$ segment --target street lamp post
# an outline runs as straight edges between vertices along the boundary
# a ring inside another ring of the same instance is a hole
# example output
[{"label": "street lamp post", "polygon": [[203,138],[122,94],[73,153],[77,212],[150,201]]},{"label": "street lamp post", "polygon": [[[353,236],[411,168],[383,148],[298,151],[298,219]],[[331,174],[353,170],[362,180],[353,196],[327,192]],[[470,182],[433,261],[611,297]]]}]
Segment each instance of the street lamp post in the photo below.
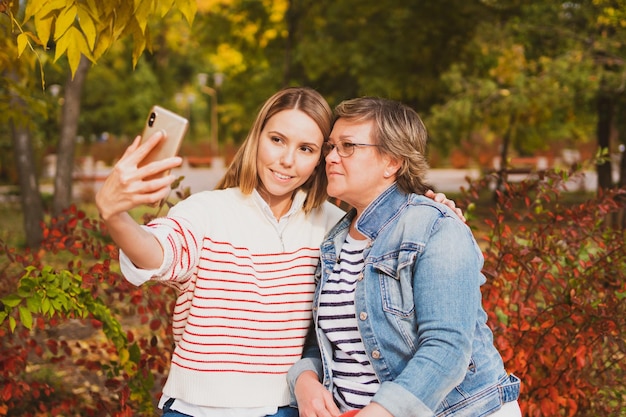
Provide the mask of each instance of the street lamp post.
[{"label": "street lamp post", "polygon": [[214,74],[214,82],[215,88],[207,87],[208,74],[204,73],[201,73],[197,75],[201,91],[211,97],[211,117],[210,148],[213,157],[217,155],[218,151],[218,107],[217,89],[221,86],[224,77],[223,74],[219,73]]}]

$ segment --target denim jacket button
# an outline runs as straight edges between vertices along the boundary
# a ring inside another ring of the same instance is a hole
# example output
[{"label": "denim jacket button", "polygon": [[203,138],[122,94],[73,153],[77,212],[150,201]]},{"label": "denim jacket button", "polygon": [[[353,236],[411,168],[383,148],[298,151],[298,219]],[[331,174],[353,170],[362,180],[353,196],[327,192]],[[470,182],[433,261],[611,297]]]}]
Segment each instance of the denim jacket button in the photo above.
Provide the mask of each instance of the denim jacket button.
[{"label": "denim jacket button", "polygon": [[377,359],[379,359],[381,355],[379,350],[374,350],[372,353],[372,358]]},{"label": "denim jacket button", "polygon": [[368,315],[367,314],[366,312],[361,312],[359,315],[360,320],[366,320]]},{"label": "denim jacket button", "polygon": [[363,272],[362,272],[358,275],[357,280],[360,281],[362,280],[364,276]]}]

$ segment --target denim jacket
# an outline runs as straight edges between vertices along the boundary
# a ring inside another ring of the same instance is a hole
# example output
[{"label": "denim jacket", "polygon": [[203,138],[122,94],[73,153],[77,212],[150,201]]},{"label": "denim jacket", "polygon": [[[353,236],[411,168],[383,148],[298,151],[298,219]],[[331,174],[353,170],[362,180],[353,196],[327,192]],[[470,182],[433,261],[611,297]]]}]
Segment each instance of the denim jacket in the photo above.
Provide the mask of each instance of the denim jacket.
[{"label": "denim jacket", "polygon": [[[494,346],[492,332],[486,323],[487,316],[482,306],[480,287],[486,280],[482,273],[483,256],[469,228],[447,207],[423,196],[403,193],[394,184],[372,202],[357,221],[356,229],[370,240],[364,252],[365,265],[356,287],[355,298],[358,325],[368,356],[381,384],[373,399],[396,417],[459,416],[477,417],[494,413],[505,402],[517,400],[521,381],[506,372],[500,355]],[[321,260],[316,273],[317,287],[313,303],[314,331],[302,359],[290,369],[288,376],[294,406],[293,392],[296,379],[304,370],[312,370],[323,377],[323,385],[332,392],[333,383],[329,368],[333,355],[331,344],[317,325],[317,308],[321,291],[332,272],[355,213],[353,209],[329,232],[321,246]]]}]

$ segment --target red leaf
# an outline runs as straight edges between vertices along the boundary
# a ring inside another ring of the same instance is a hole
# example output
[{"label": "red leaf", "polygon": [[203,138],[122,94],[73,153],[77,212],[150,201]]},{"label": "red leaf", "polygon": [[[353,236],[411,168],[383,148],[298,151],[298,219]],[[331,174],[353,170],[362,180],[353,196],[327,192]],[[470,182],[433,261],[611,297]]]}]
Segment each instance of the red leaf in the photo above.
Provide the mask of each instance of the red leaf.
[{"label": "red leaf", "polygon": [[161,326],[161,321],[158,319],[154,319],[150,321],[150,328],[153,332],[154,331],[158,330]]}]

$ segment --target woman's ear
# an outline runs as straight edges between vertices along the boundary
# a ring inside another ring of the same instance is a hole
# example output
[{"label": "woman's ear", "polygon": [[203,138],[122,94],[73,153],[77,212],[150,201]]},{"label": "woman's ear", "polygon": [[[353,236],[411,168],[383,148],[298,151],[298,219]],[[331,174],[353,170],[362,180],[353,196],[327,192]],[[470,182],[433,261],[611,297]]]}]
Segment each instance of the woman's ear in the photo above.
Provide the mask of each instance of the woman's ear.
[{"label": "woman's ear", "polygon": [[387,164],[386,168],[384,172],[384,176],[385,178],[389,178],[396,175],[397,173],[400,169],[402,165],[402,161],[396,158],[388,157]]}]

